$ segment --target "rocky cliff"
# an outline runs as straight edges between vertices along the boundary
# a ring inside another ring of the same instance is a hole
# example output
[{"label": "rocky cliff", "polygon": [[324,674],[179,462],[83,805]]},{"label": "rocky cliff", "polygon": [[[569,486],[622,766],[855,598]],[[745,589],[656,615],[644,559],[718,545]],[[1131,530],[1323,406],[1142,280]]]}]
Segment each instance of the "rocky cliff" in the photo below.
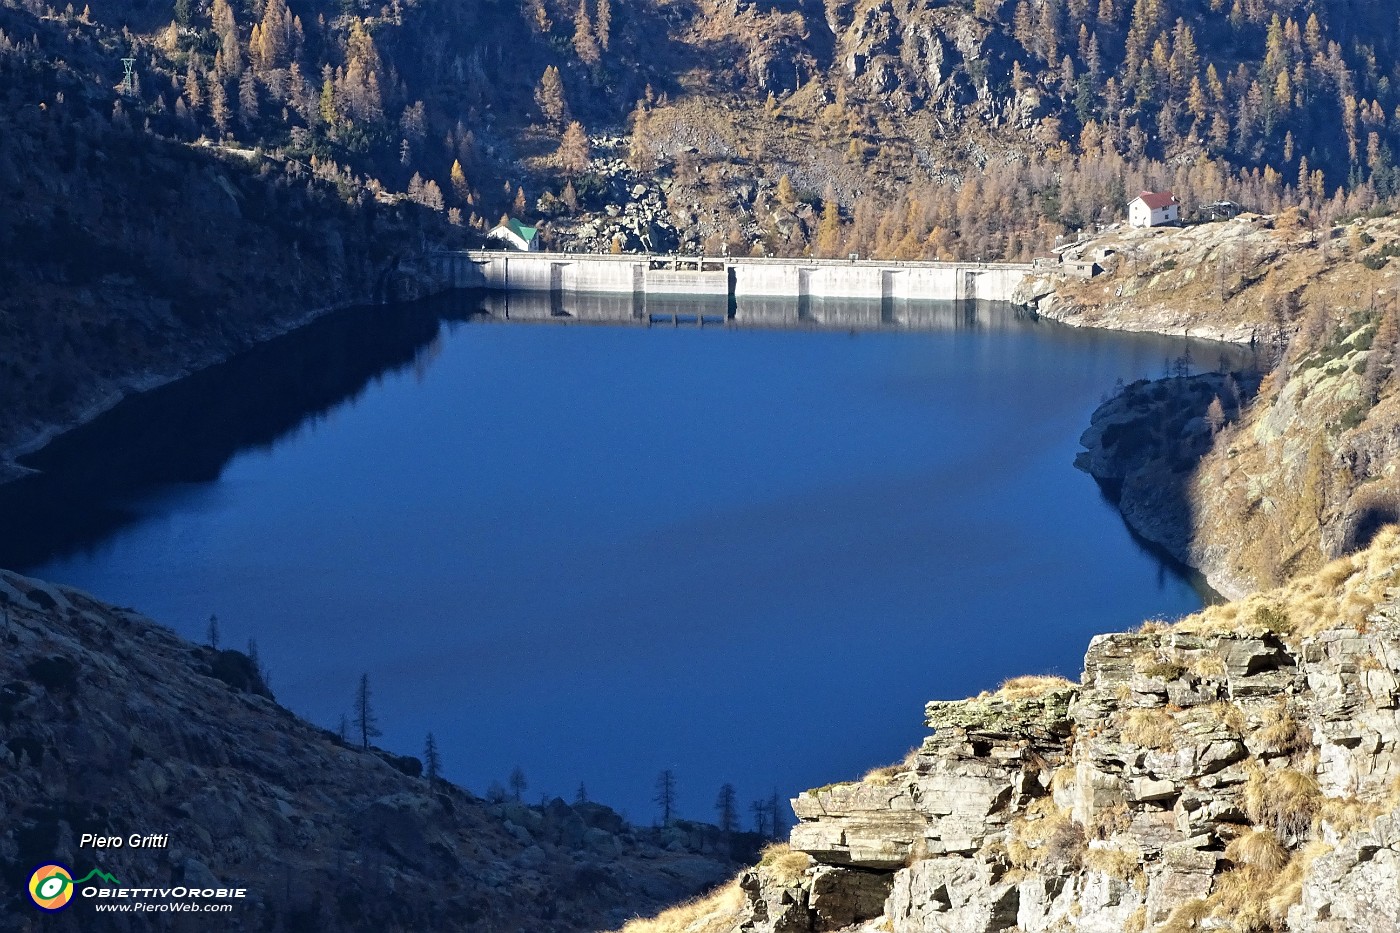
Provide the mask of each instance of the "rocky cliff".
[{"label": "rocky cliff", "polygon": [[[102,924],[90,905],[78,903],[56,917],[40,916],[23,893],[30,871],[53,860],[85,873],[97,866],[132,887],[246,887],[249,899],[219,918],[219,930],[375,930],[583,931],[619,923],[628,916],[691,896],[733,872],[732,836],[688,823],[664,830],[635,829],[602,804],[488,802],[444,781],[428,782],[417,760],[352,745],[295,717],[272,700],[251,660],[238,652],[195,646],[129,610],[112,608],[82,593],[0,571],[0,867],[6,892],[0,903],[0,929],[192,929],[179,914],[148,914],[139,927]],[[82,835],[158,834],[169,838],[162,848],[95,848],[80,845]],[[739,851],[754,841],[739,836]]]},{"label": "rocky cliff", "polygon": [[1132,387],[1100,409],[1084,439],[1088,452],[1080,462],[1098,478],[1121,489],[1123,513],[1134,529],[1200,570],[1218,591],[1235,597],[1316,569],[1328,560],[1364,546],[1381,526],[1400,518],[1395,472],[1400,445],[1400,382],[1395,378],[1400,316],[1394,257],[1400,254],[1400,222],[1392,218],[1359,219],[1346,225],[1315,227],[1297,211],[1276,217],[1244,216],[1233,221],[1178,229],[1114,230],[1065,250],[1066,260],[1099,263],[1105,272],[1087,280],[1062,272],[1028,283],[1023,296],[1049,317],[1072,324],[1211,336],[1254,343],[1266,375],[1255,393],[1253,377],[1172,379]]},{"label": "rocky cliff", "polygon": [[780,933],[1002,931],[1374,931],[1400,928],[1400,539],[1391,529],[1367,550],[1280,589],[1205,611],[1173,625],[1151,623],[1134,632],[1099,636],[1088,647],[1081,683],[1029,676],[967,701],[929,703],[925,714],[932,734],[902,762],[855,781],[807,791],[792,802],[799,819],[788,850],[775,852],[713,899],[629,928],[629,933],[675,930]]}]

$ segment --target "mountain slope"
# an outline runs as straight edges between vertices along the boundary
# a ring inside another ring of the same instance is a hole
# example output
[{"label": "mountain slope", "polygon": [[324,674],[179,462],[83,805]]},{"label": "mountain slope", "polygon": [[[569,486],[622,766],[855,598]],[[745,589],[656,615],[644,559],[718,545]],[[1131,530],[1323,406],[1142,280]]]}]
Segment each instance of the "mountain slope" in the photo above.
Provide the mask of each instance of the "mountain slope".
[{"label": "mountain slope", "polygon": [[[78,903],[54,919],[37,913],[23,891],[34,866],[56,860],[82,873],[98,866],[130,887],[246,887],[249,897],[220,918],[221,930],[378,930],[583,931],[695,894],[732,871],[725,839],[714,829],[633,830],[606,806],[553,801],[543,806],[485,802],[448,783],[428,784],[417,760],[356,747],[299,719],[272,701],[253,662],[241,653],[193,645],[131,611],[109,607],[79,592],[0,571],[0,865],[8,893],[0,907],[0,925],[8,929],[135,929],[115,922],[104,926],[89,904]],[[83,835],[166,834],[167,847],[97,849],[79,846]],[[140,929],[187,929],[180,915],[144,916]]]}]

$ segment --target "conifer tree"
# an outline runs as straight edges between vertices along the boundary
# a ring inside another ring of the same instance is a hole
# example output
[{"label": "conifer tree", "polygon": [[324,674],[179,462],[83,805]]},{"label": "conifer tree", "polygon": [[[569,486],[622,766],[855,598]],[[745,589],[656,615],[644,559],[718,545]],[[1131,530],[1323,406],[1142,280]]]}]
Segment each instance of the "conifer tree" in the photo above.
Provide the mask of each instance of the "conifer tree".
[{"label": "conifer tree", "polygon": [[424,752],[424,762],[426,778],[430,787],[435,786],[440,779],[441,767],[440,753],[433,733],[429,731],[426,736]]},{"label": "conifer tree", "polygon": [[382,733],[377,724],[377,717],[372,708],[370,683],[367,673],[362,673],[355,697],[353,725],[361,740],[362,748],[368,749],[371,738],[381,737]]},{"label": "conifer tree", "polygon": [[575,20],[575,31],[573,39],[573,47],[580,60],[589,65],[596,65],[600,59],[599,47],[593,32],[593,27],[587,11],[587,0],[580,0],[579,8]]},{"label": "conifer tree", "polygon": [[728,782],[721,786],[717,796],[715,805],[718,821],[718,826],[721,831],[727,833],[734,832],[737,828],[737,795],[734,786]]},{"label": "conifer tree", "polygon": [[611,28],[611,0],[597,0],[596,15],[596,30],[598,42],[604,52],[610,48]]},{"label": "conifer tree", "polygon": [[591,155],[590,146],[587,134],[579,122],[573,120],[564,132],[556,156],[561,167],[566,172],[576,175],[587,169]]},{"label": "conifer tree", "polygon": [[226,133],[229,127],[231,117],[226,92],[221,81],[213,80],[210,84],[209,104],[210,116],[221,134]]},{"label": "conifer tree", "polygon": [[470,198],[470,188],[464,171],[459,160],[454,160],[450,172],[450,181],[455,198],[461,203],[468,203]]},{"label": "conifer tree", "polygon": [[534,98],[546,122],[552,125],[558,125],[568,118],[568,109],[564,94],[563,84],[557,67],[550,65],[544,71],[535,91]]}]

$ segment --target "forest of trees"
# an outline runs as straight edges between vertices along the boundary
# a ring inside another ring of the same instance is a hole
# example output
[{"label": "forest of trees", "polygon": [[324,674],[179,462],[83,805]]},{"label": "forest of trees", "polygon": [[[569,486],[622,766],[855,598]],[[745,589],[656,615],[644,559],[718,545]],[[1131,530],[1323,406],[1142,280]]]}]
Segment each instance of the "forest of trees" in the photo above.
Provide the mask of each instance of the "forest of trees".
[{"label": "forest of trees", "polygon": [[[342,186],[345,196],[408,197],[464,228],[484,229],[505,212],[531,213],[541,194],[566,218],[590,209],[588,132],[636,127],[640,136],[655,132],[656,116],[696,95],[742,114],[756,154],[737,167],[766,183],[767,200],[707,234],[706,245],[779,252],[939,257],[1025,257],[1067,231],[1120,217],[1126,198],[1141,187],[1172,187],[1189,211],[1198,201],[1230,198],[1262,212],[1299,206],[1314,223],[1390,205],[1400,193],[1396,146],[1400,138],[1400,10],[1376,0],[971,0],[956,4],[895,3],[894,16],[938,27],[953,14],[972,17],[996,57],[956,62],[952,81],[984,88],[954,135],[981,146],[994,139],[1005,151],[959,164],[920,165],[915,140],[933,132],[935,87],[920,87],[917,52],[905,49],[904,80],[925,104],[903,105],[847,74],[840,43],[857,41],[849,3],[797,0],[795,13],[689,2],[570,0],[396,0],[381,6],[359,0],[173,0],[168,10],[118,0],[94,10],[55,9],[43,0],[0,0],[5,7],[64,24],[75,35],[101,34],[110,86],[120,81],[119,57],[135,57],[138,85],[115,102],[114,117],[174,140],[210,139],[272,153]],[[764,161],[767,142],[793,136],[841,156],[861,183],[813,184],[811,165],[788,166],[810,183],[777,191],[783,170]],[[820,105],[804,110],[787,86],[765,86],[775,56],[791,53],[797,83],[823,87]],[[0,54],[34,59],[64,54],[16,31],[0,32]],[[767,213],[809,204],[817,216],[780,235]],[[1034,125],[1009,132],[1008,110],[1029,93],[1037,97]],[[680,173],[684,167],[632,146],[638,170]],[[714,52],[719,41],[745,54],[733,60]],[[712,184],[706,195],[719,205],[726,195]]]}]

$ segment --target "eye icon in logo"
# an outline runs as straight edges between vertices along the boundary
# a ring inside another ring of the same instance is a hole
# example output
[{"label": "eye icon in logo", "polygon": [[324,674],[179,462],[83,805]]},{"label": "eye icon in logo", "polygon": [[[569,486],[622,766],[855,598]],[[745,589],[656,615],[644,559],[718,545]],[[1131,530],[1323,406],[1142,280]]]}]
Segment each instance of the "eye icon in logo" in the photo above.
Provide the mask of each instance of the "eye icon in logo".
[{"label": "eye icon in logo", "polygon": [[51,912],[55,912],[67,907],[73,896],[74,885],[71,870],[60,864],[46,864],[36,869],[30,876],[28,890],[30,897],[39,909]]}]

